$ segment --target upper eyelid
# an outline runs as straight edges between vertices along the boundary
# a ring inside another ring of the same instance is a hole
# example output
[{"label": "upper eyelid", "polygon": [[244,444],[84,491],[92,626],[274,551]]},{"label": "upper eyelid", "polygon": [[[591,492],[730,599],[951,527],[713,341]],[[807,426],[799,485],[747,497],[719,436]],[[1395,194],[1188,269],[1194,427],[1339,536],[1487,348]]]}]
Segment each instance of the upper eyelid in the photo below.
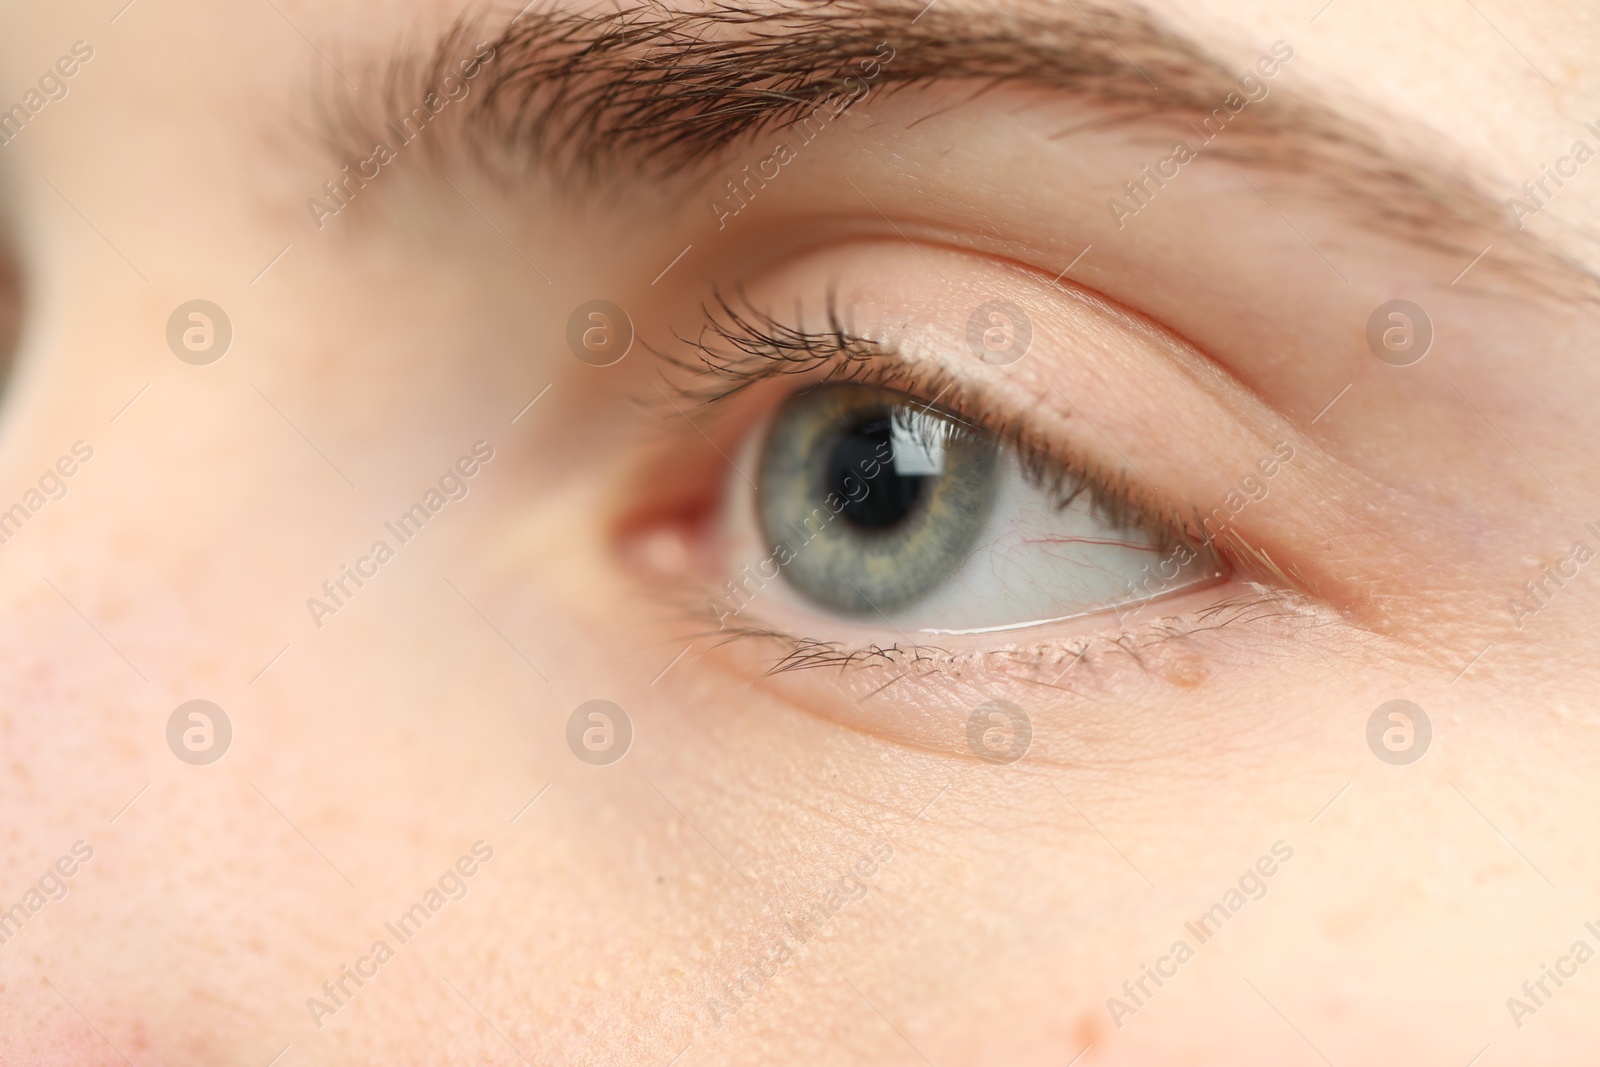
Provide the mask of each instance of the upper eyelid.
[{"label": "upper eyelid", "polygon": [[[835,291],[830,289],[826,298],[826,331],[807,331],[759,309],[738,294],[732,299],[718,291],[703,307],[704,321],[698,337],[677,339],[697,352],[698,365],[650,346],[664,365],[688,375],[686,380],[666,380],[678,396],[713,414],[736,396],[768,381],[807,376],[816,382],[855,382],[898,391],[949,418],[977,425],[1012,447],[1025,463],[1045,459],[1112,488],[1116,479],[1074,464],[1023,416],[1009,416],[979,387],[942,368],[906,358],[896,350],[850,328]],[[702,386],[708,378],[720,384]],[[733,351],[717,348],[718,341]]]},{"label": "upper eyelid", "polygon": [[[1010,447],[1033,477],[1087,489],[1113,520],[1157,533],[1164,542],[1204,545],[1220,558],[1228,573],[1284,591],[1307,596],[1309,589],[1253,543],[1238,526],[1228,525],[1220,538],[1212,536],[1199,503],[1174,501],[1155,492],[1127,471],[1068,448],[1034,428],[1027,415],[1006,413],[983,391],[942,368],[908,359],[893,349],[852,331],[834,290],[828,290],[827,332],[813,334],[788,324],[744,301],[742,310],[720,292],[705,305],[706,327],[697,339],[678,338],[699,352],[702,364],[697,367],[672,353],[656,351],[664,363],[696,377],[714,377],[734,383],[731,388],[702,390],[678,381],[671,386],[702,411],[718,412],[741,393],[763,382],[810,374],[818,381],[851,381],[900,391],[984,429]],[[729,362],[706,340],[707,334],[733,346],[741,358]],[[777,351],[766,348],[766,330],[776,331]],[[675,415],[688,417],[673,404]],[[699,434],[706,432],[689,420]]]}]

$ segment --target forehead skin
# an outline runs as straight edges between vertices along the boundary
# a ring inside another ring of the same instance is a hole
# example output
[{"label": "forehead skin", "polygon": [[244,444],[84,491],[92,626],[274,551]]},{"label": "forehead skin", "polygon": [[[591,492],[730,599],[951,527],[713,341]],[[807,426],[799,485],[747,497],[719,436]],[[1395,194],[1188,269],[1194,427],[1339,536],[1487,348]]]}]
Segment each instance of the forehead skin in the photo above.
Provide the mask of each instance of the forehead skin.
[{"label": "forehead skin", "polygon": [[[96,450],[64,497],[0,550],[0,745],[0,908],[20,899],[80,839],[94,856],[0,953],[0,1063],[1008,1063],[1238,1063],[1466,1063],[1487,1044],[1510,1061],[1579,1062],[1599,978],[1583,972],[1520,1030],[1503,1005],[1594,920],[1593,597],[1576,585],[1539,638],[1452,682],[1471,652],[1423,669],[1351,640],[1330,648],[1338,680],[1308,653],[1252,691],[1196,690],[1206,723],[1191,751],[1110,709],[1087,729],[1116,758],[1063,775],[994,776],[794,710],[691,655],[655,685],[681,646],[607,559],[602,527],[626,462],[602,448],[603,407],[566,359],[526,355],[581,296],[568,276],[650,275],[683,241],[656,240],[649,269],[616,264],[542,192],[476,202],[516,240],[481,229],[469,255],[419,221],[416,205],[334,236],[307,228],[303,200],[331,171],[314,144],[313,85],[374,74],[391,47],[420,45],[460,13],[448,4],[115,2],[13,6],[0,15],[0,104],[19,98],[78,39],[96,55],[1,158],[9,222],[28,278],[27,329],[0,428],[0,502],[15,499],[79,439]],[[1452,146],[1439,165],[1484,173],[1512,193],[1600,118],[1600,13],[1578,4],[1240,2],[1150,3],[1148,8],[1240,70],[1277,39],[1294,42],[1293,84],[1385,129],[1412,122]],[[1474,394],[1532,396],[1518,418],[1549,429],[1536,458],[1567,490],[1556,506],[1516,479],[1485,515],[1526,510],[1528,531],[1480,589],[1438,557],[1408,572],[1419,597],[1458,593],[1485,617],[1595,510],[1586,423],[1593,323],[1484,371]],[[325,631],[307,627],[299,598],[481,437],[498,450],[459,507],[478,525],[439,531]],[[1126,1032],[1112,1027],[1104,1001],[1280,838],[1296,850],[1245,929],[1230,929]],[[823,897],[883,840],[894,846],[870,890],[747,1008],[708,1024],[706,1002],[765,951],[786,915]],[[305,1005],[481,839],[494,856],[330,1023],[314,1028]],[[1358,733],[1370,707],[1395,694],[1432,700],[1440,749],[1409,778],[1373,764]],[[560,742],[569,710],[600,691],[640,711],[626,777],[575,765]],[[238,327],[232,352],[205,377],[179,372],[161,332],[173,307],[199,295],[224,303]],[[171,708],[200,697],[229,709],[237,748],[205,772],[173,761],[162,738]],[[1533,227],[1574,261],[1594,264],[1600,168],[1566,185]],[[1452,458],[1465,497],[1485,460],[1487,445]],[[511,416],[552,381],[552,398],[513,428]],[[1263,396],[1294,395],[1287,385],[1259,367]]]}]

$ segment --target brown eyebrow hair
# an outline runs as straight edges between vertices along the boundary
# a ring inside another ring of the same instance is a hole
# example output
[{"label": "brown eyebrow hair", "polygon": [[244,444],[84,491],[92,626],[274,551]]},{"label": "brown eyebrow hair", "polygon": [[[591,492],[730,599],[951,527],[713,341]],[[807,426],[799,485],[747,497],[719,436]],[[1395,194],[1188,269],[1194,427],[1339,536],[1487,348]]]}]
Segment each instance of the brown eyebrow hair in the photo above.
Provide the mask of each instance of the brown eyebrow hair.
[{"label": "brown eyebrow hair", "polygon": [[[1018,84],[1058,91],[1101,109],[1087,125],[1153,127],[1162,122],[1201,121],[1239,88],[1240,71],[1141,8],[1074,2],[1045,16],[1036,8],[963,13],[949,0],[813,0],[793,8],[756,0],[716,0],[702,9],[678,9],[647,1],[609,12],[523,11],[496,33],[487,13],[464,13],[427,50],[403,52],[384,67],[374,93],[352,94],[336,84],[320,117],[324,142],[341,158],[358,158],[394,115],[409,113],[486,40],[495,49],[461,105],[416,154],[432,168],[449,168],[464,157],[509,189],[534,167],[568,192],[591,192],[640,179],[690,180],[708,170],[730,146],[801,121],[839,95],[847,79],[888,44],[894,60],[879,66],[873,92],[893,92],[936,81]],[[1281,82],[1208,155],[1305,179],[1309,187],[1374,230],[1468,262],[1492,241],[1498,254],[1479,268],[1587,301],[1600,297],[1600,281],[1584,263],[1531,233],[1513,228],[1492,183],[1447,139],[1362,103],[1341,108]]]}]

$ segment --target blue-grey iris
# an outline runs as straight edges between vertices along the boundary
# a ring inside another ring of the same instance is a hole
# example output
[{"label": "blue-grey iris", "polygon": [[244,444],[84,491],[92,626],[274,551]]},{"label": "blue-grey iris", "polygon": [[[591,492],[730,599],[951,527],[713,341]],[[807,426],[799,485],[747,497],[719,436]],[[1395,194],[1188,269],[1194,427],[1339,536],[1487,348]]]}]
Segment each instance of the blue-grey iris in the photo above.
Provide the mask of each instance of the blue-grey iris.
[{"label": "blue-grey iris", "polygon": [[990,518],[995,496],[998,446],[993,437],[897,392],[857,384],[831,383],[796,392],[778,410],[761,457],[757,509],[763,533],[791,586],[816,606],[844,615],[886,616],[910,606],[935,589],[964,563]]}]

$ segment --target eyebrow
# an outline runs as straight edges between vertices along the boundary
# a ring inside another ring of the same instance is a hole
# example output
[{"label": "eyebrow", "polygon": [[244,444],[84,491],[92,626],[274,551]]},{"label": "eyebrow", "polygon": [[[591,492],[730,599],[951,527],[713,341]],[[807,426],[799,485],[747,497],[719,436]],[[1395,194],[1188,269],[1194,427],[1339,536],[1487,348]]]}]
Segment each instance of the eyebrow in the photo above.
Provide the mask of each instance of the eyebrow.
[{"label": "eyebrow", "polygon": [[[398,55],[383,69],[377,93],[338,96],[322,117],[326,144],[343,158],[359,158],[396,116],[411,114],[488,41],[494,50],[458,109],[418,154],[430,169],[444,171],[466,156],[509,189],[531,170],[547,176],[564,190],[594,192],[638,179],[685,180],[709,170],[731,146],[835,111],[851,77],[877,59],[873,93],[957,80],[1044,88],[1104,109],[1083,127],[1153,127],[1210,117],[1246,74],[1146,11],[1075,2],[1045,17],[1032,10],[963,12],[949,0],[821,0],[794,7],[730,0],[687,11],[647,0],[637,6],[597,12],[523,11],[501,30],[485,34],[485,17],[464,13],[426,50]],[[1585,264],[1533,234],[1513,228],[1493,182],[1465,161],[1458,145],[1368,103],[1343,110],[1287,83],[1278,83],[1207,155],[1295,176],[1371,229],[1445,255],[1476,257],[1487,242],[1501,251],[1484,269],[1542,283],[1562,294],[1595,301],[1600,281]]]}]

